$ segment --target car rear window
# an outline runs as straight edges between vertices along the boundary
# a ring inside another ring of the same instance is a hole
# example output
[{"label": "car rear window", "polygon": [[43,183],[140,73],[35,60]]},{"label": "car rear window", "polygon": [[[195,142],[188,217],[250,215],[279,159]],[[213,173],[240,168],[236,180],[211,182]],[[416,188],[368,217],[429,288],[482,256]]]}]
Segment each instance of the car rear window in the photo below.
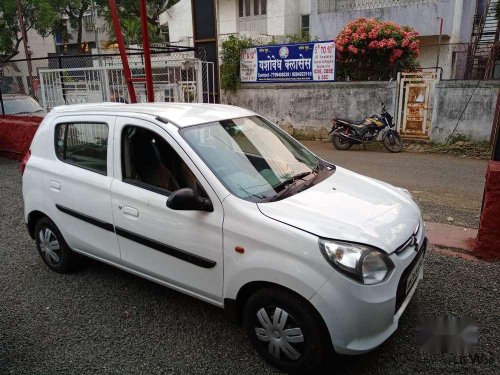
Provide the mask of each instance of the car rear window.
[{"label": "car rear window", "polygon": [[56,154],[59,159],[70,164],[102,174],[107,175],[107,160],[108,128],[107,124],[101,123],[65,123],[56,125],[55,134],[55,144]]}]

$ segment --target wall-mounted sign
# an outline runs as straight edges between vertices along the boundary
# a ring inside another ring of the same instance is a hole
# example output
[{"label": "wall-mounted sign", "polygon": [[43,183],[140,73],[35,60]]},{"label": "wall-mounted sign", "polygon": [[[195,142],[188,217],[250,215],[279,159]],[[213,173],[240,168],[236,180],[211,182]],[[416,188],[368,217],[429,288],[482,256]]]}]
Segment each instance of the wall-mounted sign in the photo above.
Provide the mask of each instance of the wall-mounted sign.
[{"label": "wall-mounted sign", "polygon": [[335,44],[332,40],[327,42],[316,42],[263,46],[253,47],[242,51],[240,62],[240,76],[241,82],[299,82],[303,81],[326,82],[335,80]]}]

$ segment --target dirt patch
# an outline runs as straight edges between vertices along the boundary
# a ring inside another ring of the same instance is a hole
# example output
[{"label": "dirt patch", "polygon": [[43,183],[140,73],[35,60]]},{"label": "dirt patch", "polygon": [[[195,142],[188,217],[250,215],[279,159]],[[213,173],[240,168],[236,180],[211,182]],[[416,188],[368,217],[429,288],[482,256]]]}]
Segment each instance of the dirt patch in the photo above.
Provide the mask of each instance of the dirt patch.
[{"label": "dirt patch", "polygon": [[[488,142],[480,142],[460,141],[450,144],[438,144],[421,141],[404,140],[404,152],[418,153],[439,154],[478,160],[489,160],[491,156],[491,148]],[[361,145],[354,145],[351,150],[355,150],[357,149],[371,151],[384,151],[385,149],[382,142],[377,141]],[[304,133],[297,133],[297,137],[295,133],[291,134],[297,139],[301,141],[306,141],[315,140],[310,135],[304,136]],[[328,138],[321,138],[320,142],[330,143],[332,139]]]},{"label": "dirt patch", "polygon": [[491,148],[488,142],[480,142],[460,141],[450,144],[439,144],[405,141],[405,151],[409,152],[424,153],[429,153],[446,154],[466,158],[474,159],[489,160],[491,155]]}]

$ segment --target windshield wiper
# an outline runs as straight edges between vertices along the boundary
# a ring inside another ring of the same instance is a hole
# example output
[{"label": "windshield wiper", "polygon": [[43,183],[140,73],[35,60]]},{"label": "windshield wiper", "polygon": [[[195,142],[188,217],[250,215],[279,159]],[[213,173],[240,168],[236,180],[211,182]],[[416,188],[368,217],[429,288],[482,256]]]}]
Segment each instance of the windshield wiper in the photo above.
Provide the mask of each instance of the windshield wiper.
[{"label": "windshield wiper", "polygon": [[313,172],[304,172],[293,176],[275,186],[272,188],[276,191],[280,191],[284,188],[287,188],[297,180],[307,176]]},{"label": "windshield wiper", "polygon": [[268,201],[275,201],[277,200],[291,190],[296,184],[296,180],[301,179],[315,172],[312,171],[310,172],[305,172],[295,175],[288,179],[273,187],[274,190],[281,190],[276,194]]},{"label": "windshield wiper", "polygon": [[266,199],[266,197],[265,195],[261,196],[257,194],[251,192],[247,189],[242,187],[242,186],[238,184],[238,187],[247,194],[251,196],[253,196],[261,200]]},{"label": "windshield wiper", "polygon": [[314,182],[319,175],[320,174],[319,172],[323,170],[325,168],[324,164],[320,161],[319,161],[312,171],[315,175],[314,177],[310,179],[309,183],[306,188],[312,186]]},{"label": "windshield wiper", "polygon": [[324,166],[322,162],[320,160],[317,165],[313,168],[312,173],[318,174],[317,173],[321,170],[322,170]]},{"label": "windshield wiper", "polygon": [[296,185],[295,183],[297,179],[301,179],[312,174],[316,175],[311,179],[311,184],[308,184],[306,188],[310,186],[315,179],[323,168],[323,164],[321,161],[309,172],[305,172],[295,175],[272,188],[276,191],[282,187],[285,189],[279,191],[275,196],[271,197],[269,201],[275,201],[289,192]]}]

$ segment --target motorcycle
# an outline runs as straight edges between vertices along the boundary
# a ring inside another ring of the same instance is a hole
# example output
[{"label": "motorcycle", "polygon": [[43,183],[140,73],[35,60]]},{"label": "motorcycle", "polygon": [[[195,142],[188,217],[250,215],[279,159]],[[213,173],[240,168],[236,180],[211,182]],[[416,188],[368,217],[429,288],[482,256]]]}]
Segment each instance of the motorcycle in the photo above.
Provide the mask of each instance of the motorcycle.
[{"label": "motorcycle", "polygon": [[334,147],[338,150],[348,150],[354,144],[363,144],[377,140],[380,134],[382,134],[382,141],[386,149],[391,152],[396,153],[401,152],[403,148],[403,142],[401,137],[395,129],[392,116],[387,111],[386,107],[382,102],[382,112],[380,116],[374,115],[360,121],[353,121],[337,118],[333,118],[333,125],[331,130],[328,134],[332,136],[332,142]]}]

